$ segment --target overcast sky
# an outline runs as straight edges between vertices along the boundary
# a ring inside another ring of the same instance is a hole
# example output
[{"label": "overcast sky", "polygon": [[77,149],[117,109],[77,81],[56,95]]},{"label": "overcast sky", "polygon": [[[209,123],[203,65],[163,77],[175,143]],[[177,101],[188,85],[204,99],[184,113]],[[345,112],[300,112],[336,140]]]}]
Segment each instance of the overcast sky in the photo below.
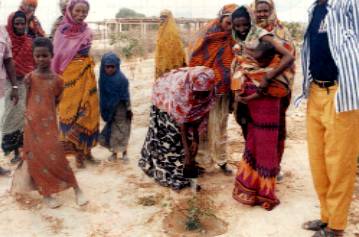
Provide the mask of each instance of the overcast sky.
[{"label": "overcast sky", "polygon": [[[215,17],[220,8],[225,4],[229,3],[246,4],[250,3],[254,0],[239,0],[235,1],[227,0],[90,0],[91,8],[89,15],[88,20],[93,21],[113,18],[118,10],[122,7],[130,8],[149,16],[158,15],[161,10],[165,8],[172,10],[176,17],[198,17],[211,18]],[[307,22],[307,9],[315,0],[275,0],[277,7],[277,12],[280,19],[286,21],[294,21]],[[59,14],[58,4],[58,0],[38,0],[39,4],[36,14],[38,16],[46,31],[48,32],[53,22]],[[0,24],[5,24],[8,14],[16,10],[21,0],[0,0]]]}]

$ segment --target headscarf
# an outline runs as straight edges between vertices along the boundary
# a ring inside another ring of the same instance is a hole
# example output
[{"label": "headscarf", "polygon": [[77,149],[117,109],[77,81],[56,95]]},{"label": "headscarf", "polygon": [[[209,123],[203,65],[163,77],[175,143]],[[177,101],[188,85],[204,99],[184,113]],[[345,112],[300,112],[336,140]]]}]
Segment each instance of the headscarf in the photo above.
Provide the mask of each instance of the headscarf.
[{"label": "headscarf", "polygon": [[269,32],[270,32],[278,38],[282,40],[288,41],[292,41],[292,38],[289,32],[285,27],[279,20],[276,13],[276,9],[273,0],[255,0],[255,1],[252,5],[253,10],[255,11],[258,4],[261,3],[266,3],[270,6],[271,10],[271,15],[266,20],[262,20],[261,22],[256,21],[257,26],[267,30]]},{"label": "headscarf", "polygon": [[59,2],[60,12],[61,10],[61,13],[64,8],[66,13],[66,8],[69,1],[70,0],[60,0]]},{"label": "headscarf", "polygon": [[[105,54],[102,58],[101,62],[99,82],[100,92],[100,105],[102,118],[107,122],[111,122],[116,112],[118,104],[122,101],[126,102],[130,100],[129,85],[128,79],[125,76],[120,69],[120,64],[121,62],[117,55],[111,52]],[[116,70],[114,74],[110,76],[105,73],[105,65],[114,65]]]},{"label": "headscarf", "polygon": [[23,77],[34,69],[34,62],[32,52],[32,40],[26,33],[23,35],[16,35],[14,28],[14,22],[16,18],[22,18],[26,21],[26,15],[22,11],[18,11],[13,14],[9,16],[7,26],[6,28],[11,40],[12,46],[12,52],[15,65],[16,75],[18,77]]},{"label": "headscarf", "polygon": [[70,0],[67,6],[66,12],[63,20],[56,31],[54,38],[54,56],[52,64],[54,71],[59,74],[62,74],[68,65],[73,59],[79,51],[90,48],[91,46],[92,35],[91,31],[88,26],[87,23],[83,22],[79,24],[75,22],[72,17],[71,12],[75,5],[79,3],[84,3],[89,6],[88,0]]},{"label": "headscarf", "polygon": [[[66,12],[67,5],[69,1],[70,0],[60,0],[59,5],[60,10],[61,14],[62,15],[58,17],[54,23],[52,27],[50,35],[50,39],[53,39],[57,29],[60,25],[64,17],[64,15]],[[63,9],[65,9],[65,12],[63,12]]]},{"label": "headscarf", "polygon": [[26,4],[36,8],[38,4],[38,1],[36,0],[23,0],[22,3],[22,5]]},{"label": "headscarf", "polygon": [[[176,122],[180,124],[193,122],[202,119],[207,115],[215,101],[215,84],[214,73],[212,69],[202,66],[198,66],[196,67],[187,67],[173,70],[165,75],[155,82],[153,89],[152,102],[157,108],[169,114]],[[208,97],[201,100],[196,99],[193,94],[197,91],[205,91],[209,92]]]},{"label": "headscarf", "polygon": [[[281,23],[277,16],[275,4],[274,4],[273,0],[255,0],[255,1],[252,5],[253,9],[255,10],[258,4],[261,3],[266,3],[270,6],[271,10],[271,14],[268,18],[267,20],[260,22],[256,22],[258,26],[266,30],[271,33],[278,39],[279,39],[283,46],[295,57],[296,57],[296,48],[293,42],[293,39],[290,33],[286,27]],[[296,66],[293,62],[293,66],[288,69],[284,72],[286,75],[290,83],[290,88],[292,88],[294,81]]]},{"label": "headscarf", "polygon": [[201,65],[209,67],[213,69],[215,73],[215,78],[218,88],[218,92],[222,94],[228,92],[230,84],[230,66],[234,56],[232,50],[235,42],[233,40],[230,32],[223,31],[221,27],[221,21],[224,17],[229,16],[238,6],[235,4],[227,4],[220,11],[217,18],[206,24],[196,35],[195,39],[190,46],[190,52],[189,67],[197,66]]},{"label": "headscarf", "polygon": [[26,15],[28,27],[28,31],[27,34],[32,38],[40,37],[44,37],[45,36],[45,32],[42,27],[40,22],[33,12],[31,12],[31,14],[28,13],[24,5],[28,5],[31,6],[36,9],[38,4],[38,1],[36,0],[23,0],[20,6],[19,10],[25,13]]},{"label": "headscarf", "polygon": [[163,75],[163,74],[172,70],[178,68],[182,67],[186,65],[186,56],[183,44],[174,18],[172,14],[169,10],[163,10],[160,15],[167,16],[166,21],[160,25],[157,37],[157,41],[155,55],[155,75],[156,79]]}]

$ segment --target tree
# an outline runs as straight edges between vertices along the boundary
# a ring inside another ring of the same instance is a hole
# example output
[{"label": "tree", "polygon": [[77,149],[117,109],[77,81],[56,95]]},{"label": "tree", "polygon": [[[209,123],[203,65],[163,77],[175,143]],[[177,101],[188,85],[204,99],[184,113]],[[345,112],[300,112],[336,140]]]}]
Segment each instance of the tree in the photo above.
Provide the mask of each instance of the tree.
[{"label": "tree", "polygon": [[145,14],[139,13],[131,9],[127,8],[121,8],[116,15],[116,18],[143,18],[147,16],[143,15]]}]

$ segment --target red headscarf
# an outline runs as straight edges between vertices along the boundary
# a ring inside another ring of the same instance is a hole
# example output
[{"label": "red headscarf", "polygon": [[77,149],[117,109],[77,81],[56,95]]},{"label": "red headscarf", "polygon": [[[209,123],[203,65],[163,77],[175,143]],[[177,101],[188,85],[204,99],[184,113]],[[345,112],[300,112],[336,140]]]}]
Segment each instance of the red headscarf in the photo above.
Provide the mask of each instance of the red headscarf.
[{"label": "red headscarf", "polygon": [[14,29],[14,20],[19,17],[24,18],[26,22],[26,17],[24,13],[20,11],[13,13],[9,16],[7,26],[6,28],[11,40],[13,57],[15,63],[16,75],[18,77],[23,77],[34,69],[35,64],[33,59],[32,50],[32,40],[26,33],[23,35],[19,35],[15,34]]}]

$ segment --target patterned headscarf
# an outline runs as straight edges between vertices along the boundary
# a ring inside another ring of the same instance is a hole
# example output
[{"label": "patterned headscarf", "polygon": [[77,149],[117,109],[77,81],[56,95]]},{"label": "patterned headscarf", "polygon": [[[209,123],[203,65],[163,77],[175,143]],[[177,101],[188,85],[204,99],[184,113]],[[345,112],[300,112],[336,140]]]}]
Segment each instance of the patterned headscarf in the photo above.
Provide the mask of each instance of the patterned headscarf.
[{"label": "patterned headscarf", "polygon": [[[153,89],[152,101],[154,106],[167,113],[174,118],[176,122],[180,124],[193,122],[204,118],[210,110],[215,100],[215,83],[213,70],[203,66],[189,67],[173,70],[165,75],[155,82]],[[207,97],[199,100],[194,95],[196,91],[202,91],[209,92]]]},{"label": "patterned headscarf", "polygon": [[170,71],[174,69],[182,67],[186,65],[186,56],[183,44],[174,18],[170,10],[164,10],[161,12],[161,16],[166,16],[166,19],[164,23],[160,25],[157,37],[157,42],[155,54],[155,74],[156,80],[165,73]]},{"label": "patterned headscarf", "polygon": [[89,8],[89,4],[87,0],[70,0],[67,6],[67,9],[63,20],[56,31],[54,38],[54,56],[52,64],[54,71],[61,75],[68,65],[78,52],[85,49],[89,49],[91,47],[92,35],[91,31],[88,26],[87,23],[83,22],[79,24],[75,22],[71,14],[71,12],[75,5],[81,3],[86,3]]},{"label": "patterned headscarf", "polygon": [[221,20],[226,16],[230,16],[234,10],[238,7],[236,4],[227,4],[218,12],[218,18],[215,19],[206,24],[197,34],[190,46],[190,53],[189,66],[197,66],[201,65],[209,67],[213,69],[215,73],[216,82],[218,87],[218,92],[222,94],[227,92],[229,90],[230,80],[230,66],[234,56],[232,50],[234,43],[230,32],[224,31],[221,26]]},{"label": "patterned headscarf", "polygon": [[15,64],[16,76],[19,77],[23,77],[34,69],[35,64],[33,59],[32,50],[32,40],[26,33],[23,35],[16,35],[14,28],[14,20],[17,18],[22,18],[26,21],[26,15],[22,11],[18,11],[13,14],[9,16],[8,21],[6,28],[10,37],[12,45],[12,49],[13,59]]},{"label": "patterned headscarf", "polygon": [[271,15],[267,18],[269,19],[258,21],[257,19],[256,22],[257,26],[258,26],[270,32],[275,36],[280,39],[292,43],[292,37],[289,32],[286,28],[279,20],[277,16],[275,5],[273,1],[274,0],[255,0],[255,1],[252,5],[252,9],[255,11],[258,4],[262,3],[266,3],[270,6],[271,10]]}]

